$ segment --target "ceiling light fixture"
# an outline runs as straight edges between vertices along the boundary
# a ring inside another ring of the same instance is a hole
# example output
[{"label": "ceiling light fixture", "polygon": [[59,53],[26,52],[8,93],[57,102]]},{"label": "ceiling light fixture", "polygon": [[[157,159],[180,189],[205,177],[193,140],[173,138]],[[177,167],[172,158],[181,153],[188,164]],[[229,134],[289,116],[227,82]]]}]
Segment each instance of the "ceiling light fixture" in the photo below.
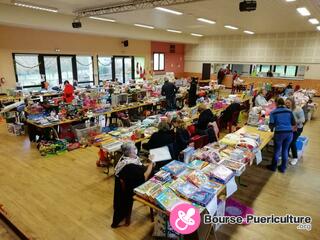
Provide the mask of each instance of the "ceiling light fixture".
[{"label": "ceiling light fixture", "polygon": [[193,36],[200,37],[204,37],[203,36],[202,34],[192,33],[190,34]]},{"label": "ceiling light fixture", "polygon": [[230,25],[226,25],[223,27],[233,30],[237,30],[238,28]]},{"label": "ceiling light fixture", "polygon": [[319,24],[319,21],[315,18],[311,18],[308,20],[311,24],[315,25]]},{"label": "ceiling light fixture", "polygon": [[150,29],[154,29],[154,27],[152,26],[141,24],[134,24],[134,26],[145,28]]},{"label": "ceiling light fixture", "polygon": [[320,26],[317,26],[317,30],[320,31]]},{"label": "ceiling light fixture", "polygon": [[286,2],[295,2],[297,0],[286,0]]},{"label": "ceiling light fixture", "polygon": [[183,13],[169,9],[161,7],[157,7],[154,9],[161,11],[177,15],[182,15]]},{"label": "ceiling light fixture", "polygon": [[297,12],[298,11],[300,15],[305,16],[310,16],[311,15],[309,11],[306,7],[299,7],[301,8],[297,8]]},{"label": "ceiling light fixture", "polygon": [[95,17],[91,16],[92,17],[88,17],[91,19],[103,21],[110,22],[115,22],[115,20],[111,19],[103,18],[99,17]]},{"label": "ceiling light fixture", "polygon": [[47,7],[36,5],[31,4],[22,2],[14,2],[14,5],[17,6],[21,7],[30,8],[32,9],[45,11],[50,12],[54,12],[54,13],[58,12],[58,9],[49,7]]},{"label": "ceiling light fixture", "polygon": [[215,24],[217,22],[214,21],[202,18],[197,18],[197,20],[205,23],[211,24]]},{"label": "ceiling light fixture", "polygon": [[242,32],[244,32],[244,33],[252,35],[255,34],[255,33],[251,31],[246,30]]},{"label": "ceiling light fixture", "polygon": [[182,31],[175,30],[169,29],[167,29],[168,32],[177,33],[182,33]]}]

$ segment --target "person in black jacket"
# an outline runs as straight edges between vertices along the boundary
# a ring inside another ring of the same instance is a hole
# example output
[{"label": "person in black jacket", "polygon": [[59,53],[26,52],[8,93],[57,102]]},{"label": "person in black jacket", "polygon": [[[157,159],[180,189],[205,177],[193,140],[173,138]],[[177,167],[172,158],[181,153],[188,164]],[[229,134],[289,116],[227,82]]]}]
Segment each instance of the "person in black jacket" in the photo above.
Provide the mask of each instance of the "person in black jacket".
[{"label": "person in black jacket", "polygon": [[215,123],[217,119],[217,117],[213,114],[211,110],[206,108],[207,107],[203,104],[200,104],[198,108],[198,110],[200,114],[198,120],[198,122],[196,126],[196,130],[197,134],[202,135],[208,135],[209,141],[210,143],[213,142],[217,141],[217,138],[213,128],[213,126]]},{"label": "person in black jacket", "polygon": [[168,81],[170,80],[167,78],[165,78],[165,82],[162,88],[161,94],[166,97],[167,109],[167,111],[170,111],[176,108],[176,93],[178,92],[178,88],[172,83]]},{"label": "person in black jacket", "polygon": [[[231,122],[234,113],[236,112],[240,112],[241,108],[241,106],[239,102],[238,101],[231,103],[222,113],[221,117],[221,121],[225,124],[227,124],[230,120]],[[236,125],[236,122],[234,122],[233,125]]]},{"label": "person in black jacket", "polygon": [[174,135],[173,131],[170,130],[170,127],[168,123],[166,122],[160,122],[158,126],[158,132],[153,133],[150,138],[148,142],[143,144],[143,148],[147,150],[158,148],[170,145],[171,144],[173,144],[174,140]]},{"label": "person in black jacket", "polygon": [[223,68],[220,68],[220,69],[217,75],[218,84],[222,84],[222,82],[225,76],[225,72]]},{"label": "person in black jacket", "polygon": [[190,84],[189,94],[188,103],[189,107],[194,107],[196,105],[197,95],[197,83],[196,78],[192,78],[192,80]]},{"label": "person in black jacket", "polygon": [[175,155],[175,159],[179,160],[179,156],[181,152],[182,151],[186,148],[187,148],[190,142],[190,135],[186,128],[185,122],[182,119],[178,118],[174,118],[171,123],[175,129],[174,151]]}]

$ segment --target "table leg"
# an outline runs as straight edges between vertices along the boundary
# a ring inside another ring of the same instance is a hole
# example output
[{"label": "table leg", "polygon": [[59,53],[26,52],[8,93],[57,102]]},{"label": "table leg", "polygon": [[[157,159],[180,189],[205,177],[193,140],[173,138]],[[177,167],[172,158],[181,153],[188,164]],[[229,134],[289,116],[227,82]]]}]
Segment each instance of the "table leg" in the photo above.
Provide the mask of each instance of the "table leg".
[{"label": "table leg", "polygon": [[238,182],[240,186],[244,187],[248,187],[249,186],[241,182],[241,176],[238,177]]}]

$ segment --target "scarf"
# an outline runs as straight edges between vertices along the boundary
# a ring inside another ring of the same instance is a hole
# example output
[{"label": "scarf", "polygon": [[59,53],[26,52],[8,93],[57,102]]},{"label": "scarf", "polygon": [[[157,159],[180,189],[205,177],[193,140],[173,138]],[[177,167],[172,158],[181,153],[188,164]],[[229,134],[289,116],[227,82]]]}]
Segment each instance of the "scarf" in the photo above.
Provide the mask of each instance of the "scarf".
[{"label": "scarf", "polygon": [[139,158],[134,158],[122,156],[115,167],[115,174],[118,178],[119,176],[119,174],[124,167],[129,164],[142,165],[142,164]]}]

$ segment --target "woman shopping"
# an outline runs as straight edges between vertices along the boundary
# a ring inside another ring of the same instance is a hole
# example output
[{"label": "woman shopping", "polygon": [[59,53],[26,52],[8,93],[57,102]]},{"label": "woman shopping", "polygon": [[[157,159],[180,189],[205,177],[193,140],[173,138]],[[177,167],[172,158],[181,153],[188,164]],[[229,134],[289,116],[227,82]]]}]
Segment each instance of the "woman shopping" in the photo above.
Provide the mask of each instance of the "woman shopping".
[{"label": "woman shopping", "polygon": [[[121,148],[123,155],[117,164],[115,168],[115,178],[114,201],[114,209],[113,222],[111,226],[113,228],[118,227],[121,222],[125,219],[125,225],[129,226],[133,202],[133,190],[137,187],[145,182],[150,177],[154,164],[150,163],[146,166],[143,165],[137,155],[137,149],[133,143],[129,142],[123,144]],[[151,161],[152,156],[149,156],[149,160]]]},{"label": "woman shopping", "polygon": [[280,172],[284,173],[287,167],[288,155],[289,148],[293,138],[293,130],[296,126],[295,118],[294,117],[292,111],[286,108],[284,100],[280,98],[276,100],[277,108],[270,113],[270,119],[269,126],[271,130],[275,132],[274,135],[274,154],[272,163],[269,167],[269,170],[276,171],[280,154],[281,154],[282,158],[282,162],[280,167],[278,168]]},{"label": "woman shopping", "polygon": [[303,130],[303,125],[305,121],[305,117],[304,112],[302,108],[298,106],[297,107],[293,98],[287,98],[285,102],[286,107],[292,111],[296,122],[296,128],[293,129],[293,139],[290,146],[289,151],[291,150],[292,154],[292,158],[288,160],[291,165],[296,165],[298,161],[298,157],[296,143],[298,138],[301,134]]}]

